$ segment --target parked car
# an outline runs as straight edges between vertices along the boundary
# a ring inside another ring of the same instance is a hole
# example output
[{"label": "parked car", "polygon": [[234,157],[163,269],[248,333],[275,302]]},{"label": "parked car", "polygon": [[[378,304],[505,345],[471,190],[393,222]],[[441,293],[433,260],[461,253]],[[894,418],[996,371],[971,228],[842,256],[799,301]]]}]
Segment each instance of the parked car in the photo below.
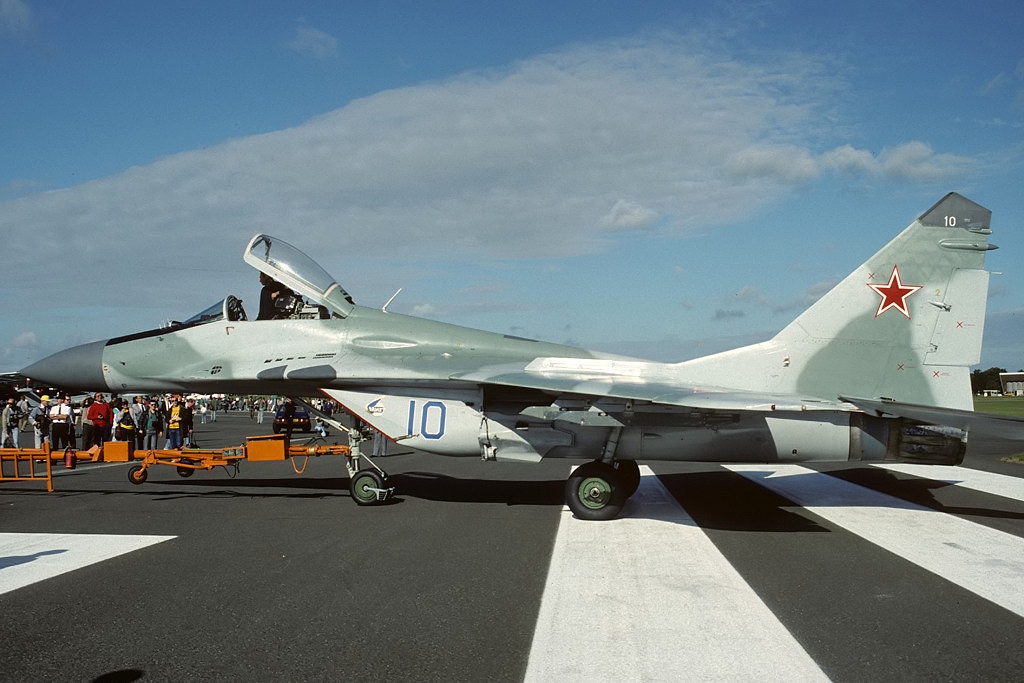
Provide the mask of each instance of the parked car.
[{"label": "parked car", "polygon": [[[309,412],[304,408],[296,407],[292,420],[292,430],[308,433],[312,431],[312,426]],[[273,427],[273,431],[276,435],[286,430],[287,422],[284,414],[285,410],[285,406],[281,405],[276,409]]]}]

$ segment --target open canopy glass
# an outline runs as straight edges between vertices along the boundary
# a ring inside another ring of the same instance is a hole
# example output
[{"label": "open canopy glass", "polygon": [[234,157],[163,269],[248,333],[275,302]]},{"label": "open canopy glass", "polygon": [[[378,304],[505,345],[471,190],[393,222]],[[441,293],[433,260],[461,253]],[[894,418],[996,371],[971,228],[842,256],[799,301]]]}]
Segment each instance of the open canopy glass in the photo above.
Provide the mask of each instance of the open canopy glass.
[{"label": "open canopy glass", "polygon": [[318,305],[324,306],[338,316],[347,317],[354,307],[351,297],[336,281],[333,277],[311,258],[291,244],[265,234],[258,234],[251,239],[243,256],[245,262]]}]

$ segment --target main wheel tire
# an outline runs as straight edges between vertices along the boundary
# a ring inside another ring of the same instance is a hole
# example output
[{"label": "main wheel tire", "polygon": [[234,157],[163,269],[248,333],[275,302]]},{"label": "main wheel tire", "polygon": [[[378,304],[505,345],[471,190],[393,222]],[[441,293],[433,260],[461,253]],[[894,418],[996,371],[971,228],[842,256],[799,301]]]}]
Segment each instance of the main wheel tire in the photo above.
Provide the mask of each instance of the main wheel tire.
[{"label": "main wheel tire", "polygon": [[379,502],[377,491],[376,489],[385,489],[385,484],[384,479],[377,470],[369,469],[365,469],[357,472],[351,477],[350,486],[350,493],[353,499],[357,504],[362,506],[375,504]]},{"label": "main wheel tire", "polygon": [[598,461],[594,461],[578,467],[567,479],[565,491],[567,504],[577,518],[590,521],[603,521],[613,519],[619,514],[626,499],[622,479],[619,474],[611,465]]},{"label": "main wheel tire", "polygon": [[616,471],[622,482],[624,497],[628,498],[634,494],[638,488],[641,480],[641,476],[639,466],[635,460],[621,460],[615,462],[614,466]]},{"label": "main wheel tire", "polygon": [[195,468],[177,466],[176,471],[179,476],[183,478],[187,478],[191,476],[195,473]]},{"label": "main wheel tire", "polygon": [[142,484],[148,479],[148,470],[141,465],[133,465],[128,471],[128,478],[131,483],[138,485]]}]

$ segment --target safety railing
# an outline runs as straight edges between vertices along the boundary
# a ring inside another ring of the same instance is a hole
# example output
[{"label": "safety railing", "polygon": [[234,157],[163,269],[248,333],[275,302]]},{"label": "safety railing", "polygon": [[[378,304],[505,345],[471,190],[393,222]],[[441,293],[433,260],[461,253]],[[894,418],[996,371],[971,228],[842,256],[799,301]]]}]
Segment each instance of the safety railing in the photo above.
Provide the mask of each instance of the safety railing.
[{"label": "safety railing", "polygon": [[22,449],[8,448],[0,449],[0,482],[27,481],[45,482],[49,492],[53,491],[53,475],[50,446],[48,442],[44,442],[42,449]]}]

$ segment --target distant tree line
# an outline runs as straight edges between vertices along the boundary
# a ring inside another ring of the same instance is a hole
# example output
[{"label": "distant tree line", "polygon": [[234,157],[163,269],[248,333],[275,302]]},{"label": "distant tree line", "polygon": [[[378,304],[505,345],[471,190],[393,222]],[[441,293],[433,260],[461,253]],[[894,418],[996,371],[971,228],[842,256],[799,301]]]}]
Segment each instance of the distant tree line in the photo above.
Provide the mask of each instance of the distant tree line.
[{"label": "distant tree line", "polygon": [[972,393],[977,394],[987,390],[1001,391],[1002,388],[999,377],[1000,373],[1008,372],[1005,368],[1000,368],[995,367],[985,370],[974,370],[971,375],[971,379]]}]

